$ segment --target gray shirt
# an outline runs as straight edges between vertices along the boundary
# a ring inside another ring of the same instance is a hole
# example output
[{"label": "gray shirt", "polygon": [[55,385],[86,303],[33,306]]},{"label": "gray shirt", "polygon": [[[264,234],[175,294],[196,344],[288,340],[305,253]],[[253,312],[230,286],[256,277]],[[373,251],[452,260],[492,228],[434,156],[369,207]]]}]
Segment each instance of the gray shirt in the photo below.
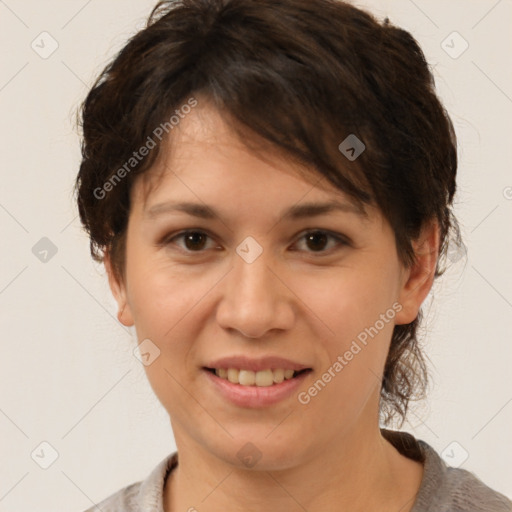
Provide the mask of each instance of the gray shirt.
[{"label": "gray shirt", "polygon": [[[424,441],[415,439],[410,433],[381,429],[382,435],[402,454],[412,459],[422,462],[424,466],[423,478],[411,512],[512,512],[512,501],[500,493],[490,488],[470,472],[464,469],[449,467],[432,447]],[[144,481],[134,483],[118,491],[84,512],[163,512],[163,492],[167,475],[178,465],[178,453],[174,452],[163,459]]]}]

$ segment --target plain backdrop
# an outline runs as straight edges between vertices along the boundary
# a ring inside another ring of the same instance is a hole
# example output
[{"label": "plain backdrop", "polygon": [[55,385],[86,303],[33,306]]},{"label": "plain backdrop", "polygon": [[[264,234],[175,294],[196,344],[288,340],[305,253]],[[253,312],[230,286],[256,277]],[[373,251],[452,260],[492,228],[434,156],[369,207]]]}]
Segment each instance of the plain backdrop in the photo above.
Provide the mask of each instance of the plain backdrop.
[{"label": "plain backdrop", "polygon": [[[152,392],[141,364],[132,354],[132,331],[119,324],[103,268],[90,259],[87,236],[81,230],[71,190],[80,160],[79,133],[75,126],[75,112],[98,73],[134,32],[141,28],[154,2],[146,0],[0,0],[0,173],[0,319],[1,323],[0,394],[0,511],[31,512],[82,511],[124,486],[143,479],[175,446],[167,414]],[[457,259],[426,301],[425,345],[433,378],[428,400],[416,405],[402,429],[431,444],[448,460],[474,473],[488,485],[512,498],[512,383],[510,367],[512,362],[512,176],[509,165],[512,160],[512,68],[510,61],[512,10],[511,0],[415,0],[364,0],[356,3],[406,29],[418,39],[432,67],[440,95],[453,120],[459,140],[459,167],[456,211],[468,250],[467,258]]]}]

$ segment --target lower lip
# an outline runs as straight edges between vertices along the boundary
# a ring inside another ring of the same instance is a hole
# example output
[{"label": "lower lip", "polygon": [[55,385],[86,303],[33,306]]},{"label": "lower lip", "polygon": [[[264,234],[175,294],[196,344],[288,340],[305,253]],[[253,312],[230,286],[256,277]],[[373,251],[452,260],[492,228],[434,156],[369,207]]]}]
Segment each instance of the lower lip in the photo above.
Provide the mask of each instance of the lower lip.
[{"label": "lower lip", "polygon": [[281,383],[266,387],[252,386],[244,386],[239,384],[235,384],[225,379],[219,377],[210,371],[203,369],[206,376],[224,398],[236,405],[242,407],[256,408],[269,406],[277,403],[289,397],[295,393],[310,371],[301,374],[291,379],[286,380]]}]

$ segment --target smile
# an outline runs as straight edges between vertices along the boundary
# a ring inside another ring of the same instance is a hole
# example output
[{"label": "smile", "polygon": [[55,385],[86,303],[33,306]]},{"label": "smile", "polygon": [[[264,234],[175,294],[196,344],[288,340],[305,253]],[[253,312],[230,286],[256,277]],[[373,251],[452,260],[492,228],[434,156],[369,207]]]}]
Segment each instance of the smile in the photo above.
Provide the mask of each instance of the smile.
[{"label": "smile", "polygon": [[255,371],[243,369],[231,368],[207,368],[207,370],[213,373],[218,377],[235,384],[246,386],[269,387],[291,379],[302,373],[309,371],[309,369],[304,369],[299,371],[295,371],[290,369],[268,369],[259,371]]}]

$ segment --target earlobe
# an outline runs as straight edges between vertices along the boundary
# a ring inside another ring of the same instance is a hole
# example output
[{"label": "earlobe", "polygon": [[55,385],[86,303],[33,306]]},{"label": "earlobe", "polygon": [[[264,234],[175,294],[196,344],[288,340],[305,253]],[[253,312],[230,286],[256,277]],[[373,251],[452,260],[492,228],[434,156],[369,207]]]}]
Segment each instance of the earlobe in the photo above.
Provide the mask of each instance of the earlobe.
[{"label": "earlobe", "polygon": [[126,288],[123,282],[119,280],[114,271],[113,266],[108,253],[106,253],[104,259],[104,263],[108,278],[109,286],[118,306],[117,319],[118,317],[119,322],[128,327],[134,325],[134,323],[130,307],[127,301]]},{"label": "earlobe", "polygon": [[412,242],[416,256],[416,262],[404,274],[404,281],[400,293],[399,302],[402,306],[402,310],[396,315],[396,325],[408,324],[414,321],[418,314],[421,305],[430,291],[433,284],[438,257],[440,243],[439,236],[439,222],[433,221],[423,229],[423,230],[418,240]]},{"label": "earlobe", "polygon": [[122,306],[120,304],[118,310],[117,317],[119,321],[119,322],[128,327],[133,326],[134,324],[130,309],[126,302],[124,302]]}]

